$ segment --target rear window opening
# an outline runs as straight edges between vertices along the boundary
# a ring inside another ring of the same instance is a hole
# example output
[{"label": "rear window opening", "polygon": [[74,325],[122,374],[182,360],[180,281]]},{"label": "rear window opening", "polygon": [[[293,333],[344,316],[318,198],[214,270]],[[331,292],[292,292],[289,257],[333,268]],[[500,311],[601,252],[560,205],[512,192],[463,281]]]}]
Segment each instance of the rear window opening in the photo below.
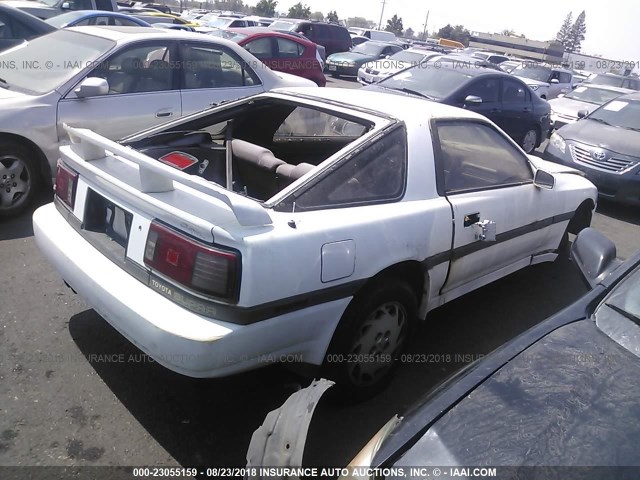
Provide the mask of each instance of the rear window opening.
[{"label": "rear window opening", "polygon": [[[366,121],[278,99],[266,99],[248,102],[213,115],[204,116],[137,141],[126,144],[151,157],[180,169],[189,174],[198,175],[221,186],[260,201],[266,201],[313,169],[328,158],[348,146],[371,130],[373,125]],[[174,165],[166,159],[195,158],[197,162],[179,162]],[[227,156],[231,157],[231,169],[227,168]]]}]

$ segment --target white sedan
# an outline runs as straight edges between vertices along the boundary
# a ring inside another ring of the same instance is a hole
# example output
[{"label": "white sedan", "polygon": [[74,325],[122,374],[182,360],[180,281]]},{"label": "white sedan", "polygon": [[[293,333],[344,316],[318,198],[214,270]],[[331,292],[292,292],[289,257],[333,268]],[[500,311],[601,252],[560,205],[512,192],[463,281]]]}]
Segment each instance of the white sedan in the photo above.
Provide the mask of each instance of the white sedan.
[{"label": "white sedan", "polygon": [[285,74],[272,72],[248,52],[233,42],[193,33],[134,27],[77,27],[57,31],[30,41],[0,54],[0,179],[11,179],[0,189],[0,218],[18,213],[31,201],[39,185],[50,183],[55,171],[59,144],[67,136],[61,124],[82,125],[110,139],[117,139],[129,133],[204,109],[222,102],[282,87],[315,85],[311,81]]},{"label": "white sedan", "polygon": [[34,212],[34,236],[45,257],[80,296],[128,339],[167,368],[194,377],[219,377],[282,361],[320,368],[349,394],[366,396],[382,386],[417,323],[432,309],[526,266],[555,260],[570,233],[589,226],[597,195],[596,187],[574,169],[529,156],[490,120],[472,112],[408,96],[347,89],[292,89],[268,93],[229,103],[134,135],[117,144],[85,128],[68,128],[73,144],[62,147],[54,202]]}]

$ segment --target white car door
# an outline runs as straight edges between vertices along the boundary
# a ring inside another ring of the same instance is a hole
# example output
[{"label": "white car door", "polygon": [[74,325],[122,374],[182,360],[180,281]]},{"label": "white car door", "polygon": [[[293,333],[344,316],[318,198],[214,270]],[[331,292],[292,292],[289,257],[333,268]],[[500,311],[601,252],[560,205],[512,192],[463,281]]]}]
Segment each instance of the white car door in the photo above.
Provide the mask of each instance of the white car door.
[{"label": "white car door", "polygon": [[[538,253],[545,240],[549,223],[554,216],[553,207],[554,192],[533,186],[533,170],[525,154],[492,125],[478,120],[456,120],[436,122],[436,154],[439,193],[447,198],[452,208],[454,220],[454,236],[449,275],[441,292],[444,293],[530,258],[533,254]],[[476,224],[486,222],[486,231]]]},{"label": "white car door", "polygon": [[209,43],[189,42],[183,42],[180,47],[182,62],[182,84],[181,93],[183,114],[187,115],[216,105],[224,101],[236,99],[263,92],[264,90],[259,76],[255,71],[266,67],[256,59],[256,65],[248,65],[230,49]]},{"label": "white car door", "polygon": [[120,50],[104,61],[84,78],[97,77],[106,79],[109,85],[109,93],[104,95],[79,99],[72,88],[58,104],[57,121],[59,138],[63,140],[66,136],[62,128],[63,123],[90,129],[110,139],[117,139],[178,117],[182,116],[180,92],[176,85],[178,77],[175,67],[175,44],[170,41],[153,41],[134,44]]}]

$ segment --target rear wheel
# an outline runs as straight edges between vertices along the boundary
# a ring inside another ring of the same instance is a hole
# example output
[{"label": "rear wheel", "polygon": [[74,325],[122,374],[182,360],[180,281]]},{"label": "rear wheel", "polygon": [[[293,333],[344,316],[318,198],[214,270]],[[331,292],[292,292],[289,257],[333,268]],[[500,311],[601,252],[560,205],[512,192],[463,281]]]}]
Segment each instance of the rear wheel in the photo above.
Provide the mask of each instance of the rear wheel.
[{"label": "rear wheel", "polygon": [[0,218],[8,218],[19,214],[31,203],[40,183],[40,176],[35,155],[26,147],[18,143],[9,141],[0,148]]},{"label": "rear wheel", "polygon": [[373,395],[386,386],[398,356],[405,346],[417,315],[417,305],[415,293],[406,282],[393,278],[386,278],[378,281],[365,291],[356,296],[345,312],[335,332],[323,366],[327,377],[337,382],[337,388],[329,395],[348,401],[356,401],[363,400]]},{"label": "rear wheel", "polygon": [[536,127],[532,127],[526,131],[522,139],[521,146],[527,154],[533,152],[538,144],[538,132]]}]

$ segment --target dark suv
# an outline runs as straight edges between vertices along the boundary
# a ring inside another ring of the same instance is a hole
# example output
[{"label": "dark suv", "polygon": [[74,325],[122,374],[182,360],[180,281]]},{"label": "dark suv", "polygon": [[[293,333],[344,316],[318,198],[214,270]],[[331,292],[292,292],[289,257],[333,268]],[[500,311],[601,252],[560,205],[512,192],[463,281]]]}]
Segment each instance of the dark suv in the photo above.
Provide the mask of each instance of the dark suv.
[{"label": "dark suv", "polygon": [[315,43],[324,46],[326,51],[327,56],[335,53],[349,51],[352,46],[351,36],[345,26],[336,24],[317,21],[283,18],[275,21],[268,27],[271,29],[280,30],[284,30],[301,33],[310,40]]}]

